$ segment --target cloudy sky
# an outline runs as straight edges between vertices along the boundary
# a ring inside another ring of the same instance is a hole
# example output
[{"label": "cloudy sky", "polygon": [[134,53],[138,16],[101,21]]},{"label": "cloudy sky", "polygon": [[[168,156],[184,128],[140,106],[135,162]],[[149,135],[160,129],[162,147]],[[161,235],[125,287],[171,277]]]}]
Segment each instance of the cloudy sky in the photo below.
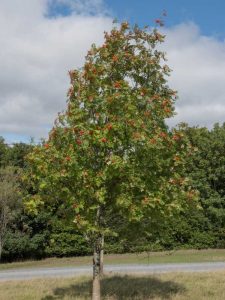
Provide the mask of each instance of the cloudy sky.
[{"label": "cloudy sky", "polygon": [[5,0],[0,0],[0,136],[4,137],[7,142],[28,141],[31,136],[37,140],[46,136],[58,112],[64,109],[66,101],[66,93],[69,85],[68,70],[82,66],[86,52],[92,43],[101,44],[103,40],[103,32],[111,29],[113,19],[125,20],[142,25],[153,25],[155,18],[159,17],[163,9],[167,11],[166,25],[163,30],[167,37],[164,46],[167,53],[168,63],[173,71],[169,81],[170,86],[178,91],[179,99],[176,105],[177,116],[170,123],[174,125],[179,122],[184,121],[190,124],[210,127],[216,122],[225,122],[225,20],[224,16],[225,6],[224,0],[200,0],[196,1],[166,0],[145,0],[139,1],[127,0]]}]

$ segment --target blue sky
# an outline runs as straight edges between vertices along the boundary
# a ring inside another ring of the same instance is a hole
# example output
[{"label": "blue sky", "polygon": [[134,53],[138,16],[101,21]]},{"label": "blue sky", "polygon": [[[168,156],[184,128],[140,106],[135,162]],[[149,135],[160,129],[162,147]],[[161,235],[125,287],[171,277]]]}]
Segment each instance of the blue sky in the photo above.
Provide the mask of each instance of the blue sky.
[{"label": "blue sky", "polygon": [[[223,39],[225,34],[225,20],[224,16],[225,8],[225,1],[221,0],[184,0],[143,0],[139,1],[133,0],[105,0],[104,5],[110,15],[116,18],[120,21],[127,20],[132,23],[137,23],[140,25],[152,24],[154,19],[160,17],[164,9],[168,15],[166,19],[166,26],[169,27],[185,22],[193,22],[199,25],[202,34],[209,35],[213,35]],[[67,15],[71,13],[68,5],[51,2],[49,14],[51,15],[58,14]]]},{"label": "blue sky", "polygon": [[225,19],[224,15],[225,9],[225,1],[221,0],[151,0],[140,0],[142,1],[128,0],[123,1],[117,0],[106,0],[105,2],[112,11],[114,15],[121,19],[127,19],[134,23],[143,24],[147,24],[159,16],[164,9],[168,12],[168,16],[166,19],[166,26],[170,27],[183,22],[189,22],[191,21],[199,25],[202,34],[209,35],[215,35],[221,38],[224,38],[225,30]]},{"label": "blue sky", "polygon": [[225,88],[224,84],[225,72],[225,1],[219,0],[185,0],[145,0],[141,1],[127,0],[123,1],[113,0],[23,0],[21,6],[21,0],[0,0],[0,17],[1,21],[0,34],[1,51],[0,70],[0,136],[4,137],[7,142],[29,141],[31,136],[37,140],[46,137],[58,112],[65,108],[67,90],[69,86],[68,70],[82,66],[86,52],[92,43],[101,44],[103,40],[103,31],[109,31],[112,26],[112,20],[116,17],[119,21],[127,20],[133,24],[146,25],[153,25],[155,19],[160,17],[166,9],[165,27],[162,29],[166,35],[166,41],[163,49],[167,52],[168,64],[173,70],[169,83],[173,89],[178,90],[179,100],[176,105],[177,116],[171,121],[171,126],[183,121],[193,125],[212,127],[215,122],[225,122]]}]

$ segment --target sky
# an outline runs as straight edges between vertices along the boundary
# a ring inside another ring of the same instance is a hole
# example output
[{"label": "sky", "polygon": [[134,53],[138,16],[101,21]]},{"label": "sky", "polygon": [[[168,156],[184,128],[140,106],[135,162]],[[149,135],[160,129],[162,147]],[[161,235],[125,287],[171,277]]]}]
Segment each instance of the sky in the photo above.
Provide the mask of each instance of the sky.
[{"label": "sky", "polygon": [[172,74],[168,80],[170,87],[178,91],[179,98],[176,104],[176,116],[167,123],[173,127],[180,122],[186,122],[192,126],[206,126],[210,128],[217,122],[221,123],[225,122],[225,20],[224,16],[225,6],[225,0],[138,0],[39,0],[0,0],[0,135],[9,143],[22,141],[27,143],[32,136],[37,142],[41,138],[46,138],[58,113],[66,107],[66,96],[69,85],[68,71],[82,66],[86,54],[92,43],[101,45],[103,41],[103,32],[111,30],[113,18],[119,21],[127,20],[133,24],[137,23],[141,26],[154,24],[154,20],[162,15],[163,10],[167,10],[167,16],[162,30],[167,36],[162,48],[166,51],[169,65],[172,70]]}]

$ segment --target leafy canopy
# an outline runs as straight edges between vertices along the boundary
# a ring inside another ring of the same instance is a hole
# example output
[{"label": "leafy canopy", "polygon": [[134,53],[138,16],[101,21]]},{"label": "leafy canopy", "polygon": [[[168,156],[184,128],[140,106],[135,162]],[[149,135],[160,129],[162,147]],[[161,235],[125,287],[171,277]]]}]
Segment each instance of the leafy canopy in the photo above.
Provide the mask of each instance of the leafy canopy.
[{"label": "leafy canopy", "polygon": [[169,67],[165,63],[165,55],[155,47],[165,39],[155,28],[152,32],[147,28],[141,29],[137,26],[130,28],[128,23],[122,23],[120,27],[114,27],[110,33],[105,33],[105,43],[100,47],[92,46],[86,57],[84,65],[81,69],[69,71],[71,82],[68,94],[68,105],[66,111],[59,114],[48,140],[41,145],[35,148],[29,159],[31,163],[29,178],[38,191],[37,195],[27,201],[27,206],[30,210],[34,210],[41,206],[62,210],[67,218],[72,217],[76,225],[81,228],[87,233],[101,232],[106,234],[111,232],[110,216],[115,215],[129,222],[138,222],[147,217],[156,222],[161,218],[165,218],[185,208],[196,196],[196,192],[190,188],[188,180],[182,176],[182,170],[184,166],[184,156],[191,152],[191,148],[182,132],[178,130],[169,131],[165,123],[165,119],[173,116],[176,93],[168,87],[166,78],[170,71]]}]

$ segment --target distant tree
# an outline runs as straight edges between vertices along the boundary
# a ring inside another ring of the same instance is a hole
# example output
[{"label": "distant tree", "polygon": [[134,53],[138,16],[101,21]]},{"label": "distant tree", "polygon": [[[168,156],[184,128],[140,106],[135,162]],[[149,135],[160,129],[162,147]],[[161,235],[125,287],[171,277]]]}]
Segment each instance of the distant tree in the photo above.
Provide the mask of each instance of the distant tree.
[{"label": "distant tree", "polygon": [[185,209],[196,197],[196,193],[189,185],[188,180],[181,175],[186,156],[192,151],[183,134],[176,130],[171,133],[165,124],[165,119],[173,116],[176,93],[167,86],[165,76],[169,74],[169,67],[163,63],[165,54],[156,49],[157,44],[163,41],[164,37],[156,30],[141,29],[137,26],[131,29],[127,23],[122,23],[120,28],[114,28],[109,34],[105,32],[105,42],[100,48],[93,45],[87,56],[82,69],[70,71],[71,85],[68,95],[68,106],[66,112],[59,115],[47,141],[41,146],[36,147],[29,157],[31,168],[28,177],[38,189],[38,194],[27,199],[27,207],[34,212],[39,206],[53,210],[59,206],[67,219],[71,218],[76,226],[81,229],[93,247],[93,285],[92,300],[100,299],[100,286],[101,254],[104,247],[104,236],[117,234],[117,226],[111,217],[123,220],[123,224],[130,224],[130,228],[142,228],[142,222],[149,225],[142,229],[150,231],[149,224],[157,225],[163,220]]},{"label": "distant tree", "polygon": [[32,150],[33,146],[32,144],[22,143],[24,142],[16,143],[15,143],[11,145],[6,144],[4,138],[0,136],[0,167],[11,166],[13,166],[21,168],[21,169],[25,167],[26,163],[26,155]]},{"label": "distant tree", "polygon": [[1,261],[2,252],[2,248],[4,244],[4,242],[7,226],[10,221],[10,220],[15,212],[16,208],[18,205],[19,191],[18,176],[14,167],[7,167],[5,168],[0,168],[0,259]]},{"label": "distant tree", "polygon": [[218,244],[225,245],[224,241],[225,233],[225,155],[225,123],[221,125],[217,124],[210,130],[206,128],[190,127],[187,126],[186,130],[186,134],[194,147],[199,150],[189,158],[187,171],[193,180],[194,186],[200,191],[200,202],[202,206],[204,216],[208,221],[208,227],[204,230],[214,232],[217,238],[221,240]]},{"label": "distant tree", "polygon": [[20,142],[21,143],[16,143],[11,147],[8,148],[6,158],[7,156],[7,164],[10,165],[21,168],[25,168],[26,163],[26,159],[25,159],[29,152],[31,152],[33,146],[30,144],[28,144]]},{"label": "distant tree", "polygon": [[0,136],[0,167],[6,166],[7,162],[6,161],[6,157],[8,149],[8,147],[6,146],[4,138]]}]

